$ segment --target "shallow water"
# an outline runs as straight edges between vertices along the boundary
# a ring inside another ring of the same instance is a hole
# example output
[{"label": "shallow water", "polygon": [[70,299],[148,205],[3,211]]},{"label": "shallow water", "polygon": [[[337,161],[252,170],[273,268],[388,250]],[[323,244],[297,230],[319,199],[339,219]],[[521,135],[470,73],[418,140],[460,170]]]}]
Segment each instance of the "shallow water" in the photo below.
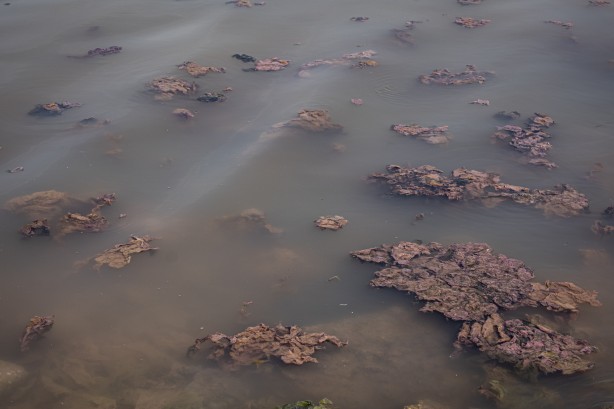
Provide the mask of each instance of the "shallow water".
[{"label": "shallow water", "polygon": [[[328,397],[341,407],[399,408],[422,399],[438,401],[451,408],[492,407],[476,390],[486,379],[483,356],[471,353],[449,358],[458,324],[418,310],[421,305],[405,294],[369,288],[368,282],[377,266],[358,263],[347,255],[350,251],[403,240],[488,242],[496,251],[524,260],[541,280],[567,280],[599,291],[602,308],[584,307],[571,325],[575,334],[599,346],[594,369],[583,375],[541,377],[524,385],[536,407],[601,408],[614,403],[613,299],[612,238],[599,238],[590,231],[591,224],[614,199],[613,65],[607,63],[614,55],[613,6],[590,7],[583,0],[486,2],[478,6],[460,6],[454,0],[388,2],[268,0],[265,6],[245,9],[218,1],[14,1],[0,9],[0,82],[3,92],[0,113],[0,169],[24,166],[24,173],[0,173],[0,201],[42,190],[57,189],[82,199],[114,191],[118,202],[103,211],[112,223],[105,233],[22,240],[17,232],[28,218],[0,211],[0,359],[21,364],[30,372],[27,381],[11,394],[0,398],[0,408],[268,408],[290,401]],[[436,200],[390,197],[382,187],[365,183],[365,177],[391,163],[415,166],[429,163],[447,172],[459,166],[501,173],[503,181],[537,188],[568,182],[590,198],[592,212],[568,219],[546,217],[540,210],[509,204],[489,209],[474,203],[448,203]],[[320,351],[320,364],[286,369],[269,363],[237,372],[224,371],[201,355],[187,360],[183,353],[196,337],[218,331],[230,334],[260,322],[295,324],[350,340],[346,349]],[[548,113],[554,119],[551,158],[560,167],[551,171],[521,164],[521,155],[489,139],[499,122],[491,116],[499,110]],[[185,60],[226,68],[226,74],[211,74],[195,80],[205,92],[233,87],[223,104],[203,104],[186,97],[157,103],[146,89],[147,82],[160,75],[188,76],[174,67]],[[78,269],[73,265],[127,239],[131,234],[159,236],[155,255],[139,255],[122,271]],[[302,108],[326,108],[345,131],[337,135],[290,134],[267,139],[272,124],[290,119]],[[460,72],[467,63],[497,74],[481,86],[439,87],[420,84],[416,78],[438,67]],[[314,69],[310,79],[296,76],[301,63],[374,48],[380,66],[363,70],[335,67]],[[281,235],[235,231],[219,223],[219,218],[253,207],[264,210],[270,223],[285,230]],[[438,147],[396,135],[388,129],[392,122],[449,126],[454,139]],[[56,315],[55,328],[26,354],[19,353],[17,339],[31,315]],[[246,65],[230,57],[235,53],[291,59],[290,68],[276,73],[243,72]],[[39,118],[25,115],[35,104],[69,99],[84,104],[57,117]],[[342,214],[350,223],[339,232],[321,232],[311,222],[324,214]],[[414,46],[398,43],[389,32],[415,19]],[[460,15],[492,19],[492,24],[469,31],[452,23]],[[121,54],[85,59],[66,58],[111,45],[123,46]],[[75,128],[74,123],[89,116],[112,121],[102,128]],[[196,111],[196,119],[185,122],[171,116],[177,106]],[[575,22],[573,31],[543,22],[550,19]],[[586,175],[597,161],[605,167],[590,179]],[[492,101],[487,107],[468,104],[479,97]],[[527,407],[520,394],[507,407]],[[349,21],[352,16],[370,16],[365,23]],[[363,106],[351,105],[350,98],[363,98]],[[241,315],[243,301],[254,301]],[[345,145],[344,152],[335,151],[333,144]]]}]

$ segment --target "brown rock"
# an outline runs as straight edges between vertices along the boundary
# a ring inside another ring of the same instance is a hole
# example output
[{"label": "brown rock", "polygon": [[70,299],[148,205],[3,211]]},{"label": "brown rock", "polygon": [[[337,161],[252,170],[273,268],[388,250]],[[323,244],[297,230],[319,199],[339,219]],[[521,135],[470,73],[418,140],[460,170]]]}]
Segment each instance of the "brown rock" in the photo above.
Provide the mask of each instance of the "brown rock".
[{"label": "brown rock", "polygon": [[335,215],[333,216],[322,216],[317,219],[314,222],[319,229],[323,230],[338,230],[344,227],[348,223],[347,219],[343,218],[342,216]]},{"label": "brown rock", "polygon": [[236,335],[230,336],[220,333],[215,333],[202,338],[196,339],[194,344],[187,350],[188,356],[200,351],[202,343],[209,341],[214,345],[214,349],[208,358],[224,362],[231,368],[236,368],[237,366],[258,365],[269,361],[271,357],[279,358],[284,364],[301,365],[307,362],[319,362],[312,356],[318,349],[323,349],[322,345],[327,342],[339,347],[343,347],[347,344],[336,337],[323,333],[304,333],[302,329],[296,326],[284,326],[280,324],[272,328],[262,323],[257,326],[249,327]]}]

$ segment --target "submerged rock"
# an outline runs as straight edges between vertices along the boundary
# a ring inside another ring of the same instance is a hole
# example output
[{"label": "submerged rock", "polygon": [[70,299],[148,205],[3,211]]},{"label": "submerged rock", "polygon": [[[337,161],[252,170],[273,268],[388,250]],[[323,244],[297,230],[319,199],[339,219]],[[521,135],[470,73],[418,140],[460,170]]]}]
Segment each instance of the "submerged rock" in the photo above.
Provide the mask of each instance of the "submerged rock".
[{"label": "submerged rock", "polygon": [[196,78],[203,76],[211,72],[216,73],[226,73],[225,69],[222,67],[213,67],[203,66],[191,61],[187,61],[177,66],[181,70],[185,70],[187,73]]},{"label": "submerged rock", "polygon": [[591,229],[595,234],[600,235],[606,235],[613,234],[614,232],[614,226],[605,224],[603,222],[596,220],[593,224],[591,228]]},{"label": "submerged rock", "polygon": [[27,237],[38,236],[48,236],[50,233],[50,229],[48,225],[47,219],[37,219],[27,224],[20,229],[20,233]]},{"label": "submerged rock", "polygon": [[478,392],[483,396],[494,403],[498,409],[512,409],[538,407],[544,408],[545,407],[552,408],[565,406],[560,393],[551,388],[542,385],[534,379],[524,379],[518,376],[508,369],[503,367],[488,364],[484,367],[488,380],[479,387]]},{"label": "submerged rock", "polygon": [[29,322],[25,328],[23,333],[20,339],[20,348],[22,352],[29,350],[31,343],[40,339],[51,329],[54,323],[54,316],[34,316]]},{"label": "submerged rock", "polygon": [[348,220],[341,216],[336,215],[332,216],[322,216],[314,221],[315,225],[322,230],[338,230],[344,227],[348,222]]},{"label": "submerged rock", "polygon": [[573,27],[573,22],[565,22],[558,20],[548,20],[544,22],[560,26],[564,28],[564,29],[571,30]]},{"label": "submerged rock", "polygon": [[483,243],[461,243],[444,246],[434,242],[426,245],[409,242],[401,242],[394,245],[383,245],[379,247],[355,251],[350,254],[359,260],[388,266],[375,273],[376,277],[369,284],[374,287],[387,287],[415,294],[417,298],[427,302],[420,311],[431,312],[438,312],[453,320],[468,321],[483,321],[487,317],[501,310],[508,310],[524,307],[543,306],[551,310],[561,312],[576,312],[579,304],[586,303],[595,306],[600,306],[596,292],[585,290],[572,283],[564,282],[554,282],[536,283],[531,281],[535,275],[522,261],[494,253],[488,245]]},{"label": "submerged rock", "polygon": [[455,23],[462,26],[466,28],[474,28],[483,26],[491,22],[491,20],[485,19],[475,19],[471,17],[458,17],[455,19]]},{"label": "submerged rock", "polygon": [[9,362],[0,360],[0,396],[5,395],[3,394],[8,393],[16,387],[25,379],[27,375],[27,371],[22,366]]},{"label": "submerged rock", "polygon": [[404,136],[412,136],[431,144],[441,144],[449,142],[448,131],[448,126],[428,127],[423,127],[416,124],[407,125],[401,124],[393,124],[391,127],[392,130]]},{"label": "submerged rock", "polygon": [[344,128],[340,125],[332,122],[330,115],[327,110],[311,109],[303,109],[298,113],[296,118],[283,123],[279,126],[285,127],[298,128],[312,132],[341,132]]},{"label": "submerged rock", "polygon": [[68,56],[74,58],[88,58],[96,56],[105,56],[120,53],[124,49],[120,46],[112,46],[105,48],[96,48],[89,50],[85,55],[75,56]]},{"label": "submerged rock", "polygon": [[188,348],[187,355],[191,355],[201,350],[201,345],[209,341],[214,345],[214,349],[208,358],[226,363],[231,367],[262,364],[269,361],[271,357],[279,358],[284,364],[301,365],[307,362],[318,363],[317,359],[312,356],[316,351],[323,348],[323,344],[327,342],[338,347],[342,347],[348,344],[335,337],[324,333],[305,333],[299,326],[284,326],[280,324],[275,327],[270,327],[264,324],[259,324],[258,326],[250,327],[232,337],[221,333],[215,333],[195,340],[194,345]]},{"label": "submerged rock", "polygon": [[238,54],[233,54],[232,57],[238,59],[243,62],[245,63],[250,62],[255,62],[256,60],[256,58],[252,56],[245,54],[240,54],[236,53]]},{"label": "submerged rock", "polygon": [[112,248],[105,251],[94,258],[94,269],[99,270],[103,265],[108,265],[109,267],[118,269],[123,267],[130,263],[133,254],[158,250],[158,248],[152,247],[149,243],[154,239],[148,236],[132,236],[128,243],[117,244]]},{"label": "submerged rock", "polygon": [[590,345],[587,341],[576,339],[568,335],[561,334],[543,325],[537,325],[517,319],[505,320],[497,314],[493,314],[483,322],[464,323],[458,335],[456,343],[457,347],[468,346],[476,346],[490,358],[511,365],[520,370],[536,370],[545,374],[556,373],[567,375],[584,372],[592,368],[594,364],[582,357],[596,351],[596,347]]},{"label": "submerged rock", "polygon": [[565,217],[573,216],[588,209],[589,203],[585,196],[568,185],[558,185],[551,189],[534,189],[502,183],[498,174],[460,168],[454,170],[449,177],[444,176],[442,171],[430,165],[425,165],[414,168],[406,168],[396,165],[388,165],[386,173],[377,173],[370,175],[369,179],[386,183],[390,188],[393,194],[404,196],[424,196],[443,197],[449,200],[461,200],[478,199],[495,204],[499,201],[508,200],[542,209],[545,213]]},{"label": "submerged rock", "polygon": [[263,211],[255,208],[250,208],[244,210],[237,215],[224,216],[220,220],[222,223],[231,225],[241,230],[251,230],[253,229],[266,231],[271,234],[279,234],[283,232],[283,230],[274,226],[268,222]]},{"label": "submerged rock", "polygon": [[489,71],[477,71],[476,67],[472,65],[467,65],[465,70],[459,73],[453,73],[446,69],[439,69],[433,70],[431,74],[427,75],[422,75],[419,77],[419,81],[424,84],[454,85],[479,84],[483,84],[488,79],[486,78],[495,74]]},{"label": "submerged rock", "polygon": [[75,103],[67,101],[60,102],[54,102],[43,104],[37,104],[32,110],[28,112],[29,115],[38,116],[52,116],[61,115],[65,110],[70,109],[75,107],[79,107],[82,105],[79,103]]},{"label": "submerged rock", "polygon": [[548,168],[553,168],[558,166],[545,158],[552,147],[551,143],[546,140],[552,137],[544,130],[554,124],[554,119],[544,114],[536,113],[528,121],[526,127],[522,127],[513,125],[506,125],[502,127],[497,127],[498,131],[493,136],[494,138],[505,141],[509,140],[509,145],[518,151],[524,154],[530,159],[528,163],[535,165],[544,166]]},{"label": "submerged rock", "polygon": [[415,25],[415,23],[419,23],[421,21],[409,21],[405,23],[404,28],[398,29],[392,29],[391,31],[394,37],[402,43],[411,45],[415,44],[414,43],[411,33]]},{"label": "submerged rock", "polygon": [[517,111],[498,111],[498,112],[494,114],[494,117],[498,119],[507,120],[512,120],[520,118],[521,114]]},{"label": "submerged rock", "polygon": [[191,111],[187,109],[183,108],[178,108],[172,111],[172,113],[177,116],[184,119],[191,119],[195,117],[194,113]]},{"label": "submerged rock", "polygon": [[214,92],[206,92],[201,96],[197,98],[198,101],[207,103],[216,102],[222,102],[226,101],[226,95],[222,93]]},{"label": "submerged rock", "polygon": [[318,402],[314,402],[309,400],[304,400],[293,403],[286,404],[281,406],[278,406],[274,409],[303,409],[301,408],[310,409],[333,409],[336,407],[332,404],[334,403],[328,399],[324,398]]},{"label": "submerged rock", "polygon": [[7,210],[19,214],[24,214],[33,219],[39,219],[51,217],[60,213],[66,208],[79,203],[76,199],[71,198],[67,193],[53,190],[34,192],[34,193],[13,198],[7,201],[3,207]]}]

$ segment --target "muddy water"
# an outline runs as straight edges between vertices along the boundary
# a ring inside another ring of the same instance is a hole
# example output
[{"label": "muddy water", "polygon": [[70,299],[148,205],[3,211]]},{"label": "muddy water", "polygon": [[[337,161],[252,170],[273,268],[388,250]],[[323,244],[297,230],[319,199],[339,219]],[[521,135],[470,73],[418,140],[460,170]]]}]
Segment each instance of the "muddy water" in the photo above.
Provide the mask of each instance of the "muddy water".
[{"label": "muddy water", "polygon": [[[0,9],[0,73],[1,99],[0,168],[24,167],[24,173],[0,173],[0,201],[41,190],[56,189],[84,199],[104,192],[116,192],[119,201],[104,211],[113,224],[105,233],[22,240],[16,232],[28,218],[0,212],[0,359],[20,363],[30,372],[27,380],[10,394],[0,397],[0,408],[267,408],[297,399],[328,397],[343,407],[399,408],[422,399],[436,400],[452,408],[493,406],[476,392],[487,376],[483,357],[471,353],[450,358],[458,324],[418,311],[420,305],[408,296],[367,287],[375,267],[350,260],[348,251],[400,240],[489,242],[495,250],[527,261],[539,280],[568,280],[599,290],[602,308],[584,308],[572,324],[575,334],[599,346],[592,372],[574,377],[546,377],[523,382],[506,406],[597,408],[614,403],[613,305],[612,239],[595,237],[589,227],[614,197],[613,86],[613,7],[589,7],[583,0],[493,2],[463,7],[451,0],[402,2],[268,0],[266,6],[239,9],[222,1],[15,1]],[[536,188],[567,182],[590,197],[592,213],[569,219],[545,217],[540,211],[510,204],[488,209],[475,204],[392,198],[380,187],[366,184],[363,177],[392,163],[411,165],[432,164],[448,172],[458,166],[499,172],[505,181]],[[232,333],[259,322],[295,324],[332,333],[350,341],[347,349],[320,351],[320,364],[294,368],[265,364],[235,373],[222,370],[202,356],[187,361],[183,354],[195,337],[217,331]],[[491,116],[499,110],[518,110],[525,116],[542,111],[554,117],[552,158],[560,167],[552,171],[523,165],[518,153],[492,143],[489,137],[500,122]],[[157,75],[187,76],[174,67],[186,60],[226,68],[226,74],[211,74],[195,81],[207,92],[233,87],[224,104],[202,104],[188,98],[156,103],[144,85]],[[131,233],[160,237],[157,254],[136,256],[129,266],[119,271],[79,269],[73,264],[127,239]],[[272,124],[292,118],[300,108],[325,108],[345,130],[337,135],[290,134],[266,138]],[[452,87],[423,86],[415,79],[437,67],[462,70],[467,63],[497,74],[483,86]],[[368,49],[375,49],[381,66],[364,70],[335,67],[314,70],[311,78],[298,78],[297,67],[305,62]],[[396,122],[449,126],[454,138],[444,147],[396,136],[387,128]],[[218,218],[254,207],[264,210],[270,223],[285,230],[276,237],[260,231],[237,231],[219,224]],[[57,325],[29,354],[20,354],[16,340],[28,318],[38,314],[56,314]],[[274,73],[243,72],[246,65],[230,57],[235,53],[292,59],[289,69]],[[36,103],[69,100],[84,104],[57,117],[38,118],[25,115]],[[312,220],[323,214],[342,214],[351,222],[336,233],[315,230]],[[389,31],[417,19],[413,47],[397,42]],[[460,15],[492,19],[492,24],[471,31],[454,25],[453,19]],[[125,47],[121,54],[86,59],[66,58],[112,44]],[[102,128],[75,128],[74,123],[89,116],[112,121]],[[185,123],[170,114],[178,106],[196,111],[196,119]],[[543,22],[549,19],[575,22],[573,31]],[[597,161],[605,167],[588,180],[586,175]],[[491,100],[489,107],[468,104],[478,98]],[[352,16],[370,16],[364,24],[348,20]],[[364,106],[352,106],[349,98],[363,98]],[[241,313],[242,302],[253,302]]]}]

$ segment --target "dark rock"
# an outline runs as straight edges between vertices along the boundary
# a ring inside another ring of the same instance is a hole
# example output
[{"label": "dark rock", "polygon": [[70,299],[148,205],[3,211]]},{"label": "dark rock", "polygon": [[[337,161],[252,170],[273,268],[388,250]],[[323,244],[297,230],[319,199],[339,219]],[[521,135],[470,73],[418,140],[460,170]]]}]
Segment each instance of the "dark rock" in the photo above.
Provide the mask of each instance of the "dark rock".
[{"label": "dark rock", "polygon": [[198,101],[203,102],[209,103],[212,102],[223,102],[227,99],[226,98],[225,94],[221,93],[213,92],[206,92],[201,96],[197,98]]},{"label": "dark rock", "polygon": [[20,348],[22,352],[27,351],[30,347],[31,343],[40,339],[51,329],[54,323],[54,316],[34,316],[29,322],[25,328],[20,341]]},{"label": "dark rock", "polygon": [[243,62],[245,63],[250,62],[255,62],[256,60],[256,58],[246,54],[233,54],[232,57],[238,59]]},{"label": "dark rock", "polygon": [[20,233],[27,237],[38,236],[47,236],[51,233],[48,224],[47,219],[38,219],[27,224],[20,229]]}]

